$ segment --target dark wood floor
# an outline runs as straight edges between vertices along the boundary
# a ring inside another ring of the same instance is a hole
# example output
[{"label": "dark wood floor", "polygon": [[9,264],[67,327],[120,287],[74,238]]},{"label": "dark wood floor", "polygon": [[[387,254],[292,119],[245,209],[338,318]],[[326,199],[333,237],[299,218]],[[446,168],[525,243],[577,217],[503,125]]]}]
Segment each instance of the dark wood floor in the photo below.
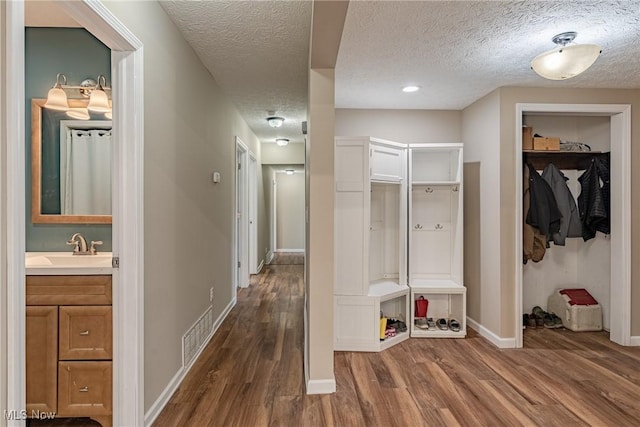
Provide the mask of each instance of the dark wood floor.
[{"label": "dark wood floor", "polygon": [[275,263],[265,267],[260,275],[254,277],[250,287],[239,291],[237,304],[156,421],[154,426],[511,426],[640,426],[640,349],[621,347],[610,342],[606,333],[574,332],[563,330],[536,329],[524,331],[525,349],[500,350],[470,330],[467,339],[411,339],[381,353],[335,352],[337,391],[334,395],[304,395],[302,359],[303,355],[303,291],[301,258],[291,257],[289,264]]}]

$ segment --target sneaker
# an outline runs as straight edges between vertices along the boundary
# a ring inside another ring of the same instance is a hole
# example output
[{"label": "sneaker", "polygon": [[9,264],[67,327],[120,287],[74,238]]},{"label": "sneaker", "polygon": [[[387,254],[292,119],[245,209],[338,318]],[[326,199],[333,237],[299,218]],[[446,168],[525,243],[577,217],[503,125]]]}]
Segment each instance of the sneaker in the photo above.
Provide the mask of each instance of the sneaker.
[{"label": "sneaker", "polygon": [[556,324],[552,316],[548,313],[546,313],[543,319],[543,324],[545,328],[556,328]]},{"label": "sneaker", "polygon": [[550,313],[555,325],[555,328],[562,328],[564,327],[562,319],[554,313]]},{"label": "sneaker", "polygon": [[436,330],[436,324],[433,318],[427,318],[428,331],[429,330]]},{"label": "sneaker", "polygon": [[528,324],[529,328],[535,329],[537,325],[536,324],[536,318],[533,314],[529,314],[531,315],[528,315]]}]

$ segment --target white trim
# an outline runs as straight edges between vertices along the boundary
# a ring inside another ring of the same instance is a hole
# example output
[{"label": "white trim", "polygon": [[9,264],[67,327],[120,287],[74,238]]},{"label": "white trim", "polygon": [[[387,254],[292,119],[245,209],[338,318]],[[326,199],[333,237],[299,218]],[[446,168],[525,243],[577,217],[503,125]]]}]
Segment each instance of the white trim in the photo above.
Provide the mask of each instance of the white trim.
[{"label": "white trim", "polygon": [[234,298],[225,308],[214,323],[212,330],[188,366],[180,368],[169,382],[163,391],[149,409],[144,416],[144,425],[150,427],[160,414],[172,396],[181,384],[204,350],[232,309],[235,307],[237,300]]},{"label": "white trim", "polygon": [[[6,107],[4,113],[6,128],[6,158],[3,163],[6,173],[6,230],[6,278],[7,294],[6,307],[2,307],[2,311],[7,317],[6,323],[7,351],[6,363],[7,381],[7,410],[20,410],[26,408],[25,330],[25,264],[24,257],[26,236],[25,235],[25,131],[24,24],[24,3],[19,1],[5,3],[6,11],[6,29],[3,35],[6,39],[5,85],[1,88],[6,92]],[[7,421],[8,426],[25,426],[24,420]]]},{"label": "white trim", "polygon": [[264,259],[262,259],[259,264],[257,268],[257,273],[255,274],[260,274],[261,270],[262,272],[262,267],[263,269],[265,262],[264,264]]},{"label": "white trim", "polygon": [[[245,143],[237,136],[235,138],[235,148],[234,199],[233,214],[234,228],[233,249],[234,258],[233,267],[234,287],[232,293],[234,299],[236,296],[236,290],[238,287],[247,288],[250,284],[248,245],[249,241],[249,227],[248,220],[249,216],[248,201],[248,176],[249,150]],[[237,219],[238,197],[239,186],[238,179],[239,174],[242,178],[242,192],[241,211],[242,219],[239,228]],[[237,168],[238,164],[243,165],[239,172]],[[242,241],[237,240],[240,235]],[[237,267],[239,260],[241,267]],[[237,256],[240,251],[240,257]]]},{"label": "white trim", "polygon": [[306,380],[306,394],[310,395],[315,394],[330,394],[336,392],[336,383],[335,379],[313,380]]},{"label": "white trim", "polygon": [[630,338],[629,345],[632,346],[640,346],[640,336],[631,336]]},{"label": "white trim", "polygon": [[248,231],[249,235],[248,260],[249,274],[256,274],[259,272],[258,263],[258,207],[257,188],[258,162],[254,153],[249,151],[248,165],[247,169],[248,183],[248,210],[249,218]]},{"label": "white trim", "polygon": [[271,263],[274,257],[274,253],[271,251],[269,251],[266,256],[266,263],[267,265]]},{"label": "white trim", "polygon": [[497,335],[488,329],[469,317],[467,317],[467,326],[472,329],[476,331],[484,338],[499,348],[505,349],[510,348],[516,348],[516,338],[502,338]]},{"label": "white trim", "polygon": [[618,200],[620,206],[612,202],[611,207],[612,225],[611,242],[611,265],[610,306],[618,309],[611,310],[610,337],[612,341],[622,345],[631,345],[631,241],[631,162],[631,106],[627,104],[542,104],[516,103],[515,151],[515,172],[516,194],[515,231],[516,235],[515,254],[515,302],[516,348],[523,346],[521,324],[522,318],[523,269],[522,262],[522,162],[521,158],[522,146],[522,115],[526,113],[553,113],[557,114],[611,116],[611,163],[617,166],[610,168],[617,173],[611,175],[611,180],[618,182],[611,186],[611,201]]},{"label": "white trim", "polygon": [[290,252],[293,253],[304,253],[305,251],[304,247],[303,249],[276,249],[276,253]]}]

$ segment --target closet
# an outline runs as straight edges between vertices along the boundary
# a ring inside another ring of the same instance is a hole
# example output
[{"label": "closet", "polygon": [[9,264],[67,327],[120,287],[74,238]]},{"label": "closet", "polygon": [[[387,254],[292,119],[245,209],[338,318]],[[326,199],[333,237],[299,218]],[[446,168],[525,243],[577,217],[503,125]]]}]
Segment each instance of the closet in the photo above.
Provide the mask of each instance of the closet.
[{"label": "closet", "polygon": [[[548,297],[558,288],[585,288],[602,306],[604,329],[609,329],[611,309],[610,298],[611,290],[611,235],[597,232],[595,238],[584,241],[582,237],[567,237],[563,247],[550,242],[541,261],[535,262],[528,260],[522,269],[522,313],[531,313],[533,306],[539,306],[546,310]],[[532,127],[534,134],[552,137],[559,137],[561,141],[576,142],[590,146],[591,151],[550,151],[538,152],[531,150],[523,150],[523,170],[529,162],[540,174],[551,162],[565,175],[567,185],[577,205],[581,186],[578,179],[596,158],[604,158],[609,165],[608,157],[611,147],[611,117],[601,115],[541,114],[529,113],[522,116],[523,124]]]}]

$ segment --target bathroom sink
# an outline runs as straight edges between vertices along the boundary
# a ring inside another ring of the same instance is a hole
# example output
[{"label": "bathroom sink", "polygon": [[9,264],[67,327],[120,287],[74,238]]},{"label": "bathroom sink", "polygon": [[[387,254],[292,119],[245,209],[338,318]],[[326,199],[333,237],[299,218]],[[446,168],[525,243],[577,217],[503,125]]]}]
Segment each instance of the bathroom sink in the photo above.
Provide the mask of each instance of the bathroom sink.
[{"label": "bathroom sink", "polygon": [[100,269],[112,267],[112,252],[104,252],[93,255],[74,255],[70,252],[27,252],[25,255],[25,267],[30,270],[33,269],[76,269],[80,270],[89,269]]}]

